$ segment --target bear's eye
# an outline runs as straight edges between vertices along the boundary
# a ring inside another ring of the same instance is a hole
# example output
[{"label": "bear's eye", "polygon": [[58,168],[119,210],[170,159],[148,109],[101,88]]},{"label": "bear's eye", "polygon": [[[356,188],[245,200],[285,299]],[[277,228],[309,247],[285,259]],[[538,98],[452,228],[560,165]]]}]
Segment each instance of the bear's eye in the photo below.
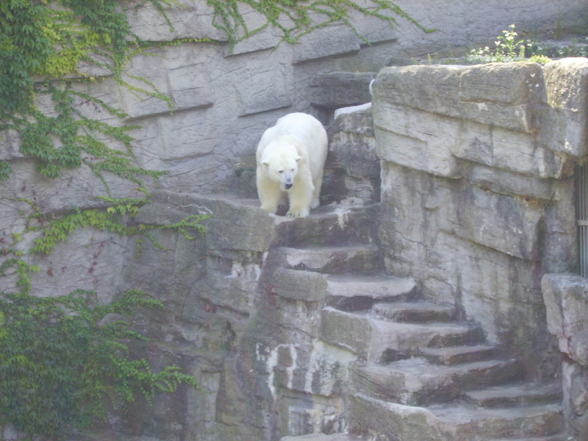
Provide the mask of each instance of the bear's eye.
[{"label": "bear's eye", "polygon": [[283,170],[280,170],[277,172],[282,173],[283,173]]}]

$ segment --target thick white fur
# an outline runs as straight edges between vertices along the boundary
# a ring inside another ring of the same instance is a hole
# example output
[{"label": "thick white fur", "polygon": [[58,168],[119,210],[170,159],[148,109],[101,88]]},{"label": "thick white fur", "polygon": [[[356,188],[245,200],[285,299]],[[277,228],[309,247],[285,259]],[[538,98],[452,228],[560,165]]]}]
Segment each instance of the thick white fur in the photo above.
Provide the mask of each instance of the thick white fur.
[{"label": "thick white fur", "polygon": [[[293,217],[307,217],[311,208],[319,206],[319,197],[322,184],[325,162],[328,151],[328,143],[327,134],[321,123],[317,119],[310,115],[302,113],[291,113],[279,119],[275,125],[265,131],[258,145],[256,154],[257,168],[256,173],[258,194],[261,201],[261,208],[275,214],[281,199],[287,194],[289,201],[289,210],[287,215]],[[286,188],[291,183],[291,188]]]}]

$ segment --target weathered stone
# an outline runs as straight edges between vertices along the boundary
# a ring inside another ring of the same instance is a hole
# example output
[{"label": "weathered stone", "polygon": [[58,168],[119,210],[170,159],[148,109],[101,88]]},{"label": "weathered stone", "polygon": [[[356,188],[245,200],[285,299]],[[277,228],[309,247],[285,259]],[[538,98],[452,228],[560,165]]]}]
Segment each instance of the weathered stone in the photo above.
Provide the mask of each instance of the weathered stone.
[{"label": "weathered stone", "polygon": [[328,304],[338,309],[346,311],[368,309],[378,300],[386,299],[405,300],[411,298],[414,294],[416,284],[414,280],[409,278],[398,278],[369,276],[345,275],[341,276],[329,275],[326,278],[327,284]]},{"label": "weathered stone", "polygon": [[272,280],[274,289],[277,295],[294,300],[311,301],[319,301],[324,299],[327,283],[323,275],[318,273],[303,271],[297,271],[280,268],[273,274]]},{"label": "weathered stone", "polygon": [[588,319],[585,314],[588,309],[588,284],[584,278],[573,274],[548,274],[542,277],[542,289],[547,311],[547,320],[549,331],[557,337],[560,351],[584,367],[588,367]]},{"label": "weathered stone", "polygon": [[367,244],[371,243],[376,235],[375,226],[370,220],[377,214],[379,208],[377,205],[359,206],[342,202],[341,204],[317,208],[313,210],[308,218],[296,218],[280,217],[276,219],[276,245],[296,246],[311,243],[316,246],[323,245],[337,245],[342,243]]},{"label": "weathered stone", "polygon": [[461,123],[456,119],[390,103],[380,100],[374,100],[373,107],[377,152],[381,159],[417,170],[425,171],[431,174],[453,178],[461,177],[463,173],[459,163],[451,152],[452,146],[457,143]]},{"label": "weathered stone", "polygon": [[[133,58],[129,65],[128,73],[134,77],[127,80],[131,86],[137,89],[135,90],[123,87],[119,90],[123,101],[123,108],[130,118],[140,118],[148,115],[169,114],[172,110],[167,102],[160,97],[154,96],[140,92],[139,90],[145,90],[151,92],[157,92],[168,98],[171,98],[171,93],[167,76],[166,64],[162,63],[153,63],[153,55],[140,55]],[[154,53],[158,56],[165,56],[165,50],[158,50]],[[147,81],[142,80],[143,77]]]},{"label": "weathered stone", "polygon": [[21,142],[19,133],[15,130],[6,130],[0,133],[0,160],[7,161],[25,157],[19,150]]},{"label": "weathered stone", "polygon": [[560,401],[562,396],[562,386],[560,382],[548,383],[550,384],[533,383],[499,386],[494,387],[484,390],[469,391],[465,393],[466,400],[475,404],[481,407],[490,408],[504,407],[525,406],[543,404]]},{"label": "weathered stone", "polygon": [[[60,177],[54,179],[41,177],[35,170],[35,165],[29,161],[18,161],[11,164],[13,169],[10,179],[0,184],[0,200],[28,200],[35,204],[46,213],[63,212],[75,208],[93,208],[105,206],[106,202],[96,197],[106,195],[106,188],[102,180],[92,171],[90,167],[84,164],[75,169],[62,169]],[[137,188],[136,184],[110,174],[108,184],[111,197],[118,198],[140,198],[144,195]]]},{"label": "weathered stone", "polygon": [[277,262],[287,268],[324,273],[337,274],[342,274],[353,271],[368,274],[373,274],[377,272],[380,267],[379,263],[379,252],[376,246],[370,245],[359,245],[359,246],[304,248],[296,248],[282,247],[274,249],[268,259]]},{"label": "weathered stone", "polygon": [[205,111],[196,111],[194,112],[181,113],[172,117],[168,115],[159,118],[158,123],[159,137],[161,141],[160,152],[160,157],[162,161],[186,160],[200,157],[213,153],[217,146],[217,142],[213,135],[213,125],[209,119],[213,116]]},{"label": "weathered stone", "polygon": [[300,436],[291,437],[291,436],[284,437],[279,441],[362,441],[364,438],[350,434],[340,433],[328,435],[322,434],[311,434]]},{"label": "weathered stone", "polygon": [[316,77],[311,81],[309,91],[309,101],[314,105],[319,107],[334,108],[344,107],[366,103],[371,101],[371,96],[369,92],[369,84],[377,74],[373,73],[329,72]]},{"label": "weathered stone", "polygon": [[205,108],[213,105],[214,99],[210,86],[212,80],[210,71],[206,68],[205,63],[194,63],[179,67],[170,71],[168,75],[174,107],[174,111],[193,109]]},{"label": "weathered stone", "polygon": [[384,355],[385,351],[392,351],[402,353],[421,347],[432,345],[464,344],[476,342],[479,337],[479,331],[468,326],[456,324],[430,324],[424,325],[408,323],[395,323],[363,315],[340,311],[328,307],[322,310],[322,318],[321,339],[330,344],[350,350],[356,353],[359,357],[378,362]]},{"label": "weathered stone", "polygon": [[544,99],[548,107],[543,121],[539,141],[546,148],[579,157],[586,155],[586,146],[588,142],[588,131],[586,127],[585,116],[588,109],[588,102],[586,98],[588,91],[588,61],[584,58],[569,58],[548,63],[543,70],[546,86],[546,95]]},{"label": "weathered stone", "polygon": [[562,376],[564,395],[564,403],[569,406],[568,416],[568,422],[570,431],[570,435],[575,437],[575,439],[584,439],[588,433],[588,372],[585,367],[572,361],[564,361],[562,364]]},{"label": "weathered stone", "polygon": [[452,203],[441,205],[438,219],[440,229],[476,243],[498,250],[506,254],[528,260],[537,260],[539,256],[538,242],[543,214],[540,206],[534,206],[519,198],[495,194],[482,188],[469,187],[460,192],[452,195]]},{"label": "weathered stone", "polygon": [[297,45],[293,47],[293,64],[299,64],[322,59],[330,56],[348,54],[356,54],[360,49],[360,41],[352,29],[342,24],[332,24],[315,31],[302,37]]},{"label": "weathered stone", "polygon": [[560,199],[557,190],[558,186],[553,181],[547,180],[539,180],[532,176],[527,176],[495,168],[483,166],[472,166],[467,179],[475,185],[481,188],[486,188],[494,193],[506,195],[517,196],[524,198],[530,203],[535,203],[539,205],[545,204],[555,199]]},{"label": "weathered stone", "polygon": [[[273,55],[271,51],[249,55],[255,60],[250,60],[238,70],[239,78],[239,86],[236,92],[241,100],[239,117],[289,107],[294,104],[293,80],[291,71],[285,68],[280,57]],[[264,69],[257,68],[259,62],[264,64]]]},{"label": "weathered stone", "polygon": [[542,93],[541,66],[533,63],[498,63],[471,67],[463,66],[417,66],[385,68],[379,73],[373,86],[375,101],[382,100],[392,104],[407,106],[424,111],[501,127],[506,129],[533,133],[537,127],[536,107]]},{"label": "weathered stone", "polygon": [[236,250],[252,252],[262,252],[267,251],[274,236],[275,217],[257,207],[256,201],[246,200],[238,200],[229,197],[218,198],[187,194],[177,194],[167,191],[159,191],[154,193],[153,200],[173,205],[180,210],[190,214],[211,215],[211,219],[201,223],[206,227],[208,232],[206,235],[207,245],[210,250]]},{"label": "weathered stone", "polygon": [[415,406],[421,406],[452,401],[460,397],[464,388],[469,388],[472,384],[481,389],[488,386],[507,381],[515,381],[522,376],[521,366],[515,360],[488,360],[451,366],[432,365],[422,358],[412,358],[394,362],[387,365],[371,364],[353,364],[351,370],[353,386],[355,391],[366,395],[396,403]]},{"label": "weathered stone", "polygon": [[536,408],[527,408],[492,410],[469,409],[464,406],[441,406],[429,409],[384,402],[361,395],[355,395],[351,402],[352,417],[350,423],[350,430],[362,433],[373,433],[376,441],[384,441],[390,438],[380,434],[393,433],[402,441],[417,439],[425,441],[469,441],[478,437],[489,439],[500,438],[504,433],[521,438],[550,435],[558,432],[563,426],[562,409],[558,406],[548,406]]},{"label": "weathered stone", "polygon": [[379,178],[380,170],[380,160],[376,153],[376,148],[371,111],[371,105],[337,109],[334,124],[328,128],[331,135],[327,168],[343,168],[347,175],[362,178],[375,177]]},{"label": "weathered stone", "polygon": [[140,38],[145,41],[169,41],[184,38],[209,38],[222,41],[227,39],[226,34],[212,25],[214,11],[208,4],[195,0],[185,0],[180,4],[172,4],[164,9],[173,29],[155,5],[151,3],[133,2],[126,11],[132,31]]},{"label": "weathered stone", "polygon": [[565,158],[541,148],[537,148],[535,138],[531,134],[507,130],[501,128],[465,121],[461,129],[459,141],[451,152],[457,157],[484,164],[495,168],[531,176],[548,177],[561,177],[562,172],[565,165]]}]

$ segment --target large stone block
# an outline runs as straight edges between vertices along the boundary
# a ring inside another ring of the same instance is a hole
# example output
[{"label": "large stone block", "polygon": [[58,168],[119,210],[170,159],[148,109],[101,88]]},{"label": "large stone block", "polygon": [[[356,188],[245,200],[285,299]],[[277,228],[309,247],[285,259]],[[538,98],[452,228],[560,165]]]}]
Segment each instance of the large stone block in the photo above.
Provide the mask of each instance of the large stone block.
[{"label": "large stone block", "polygon": [[546,95],[544,99],[548,107],[545,114],[539,139],[542,145],[546,148],[578,157],[584,156],[587,152],[588,138],[588,130],[586,122],[586,115],[588,111],[588,60],[584,58],[567,58],[552,62],[546,65],[543,70],[546,88]]},{"label": "large stone block", "polygon": [[557,337],[560,351],[584,367],[588,367],[588,280],[582,277],[574,274],[546,274],[542,279],[542,290],[547,310],[547,321],[549,332]]},{"label": "large stone block", "polygon": [[257,207],[257,201],[247,200],[238,200],[231,197],[209,197],[200,195],[176,193],[168,191],[155,191],[153,196],[154,201],[162,203],[189,214],[211,214],[211,219],[201,222],[207,228],[206,241],[208,249],[216,252],[229,251],[266,252],[275,237],[276,217]]},{"label": "large stone block", "polygon": [[194,63],[171,70],[168,74],[171,92],[174,104],[174,111],[196,108],[210,107],[214,101],[212,92],[210,87],[211,81],[210,71],[207,67],[205,63]]},{"label": "large stone block", "polygon": [[292,71],[284,64],[282,58],[271,51],[265,51],[258,53],[251,54],[246,58],[233,63],[231,75],[238,86],[235,91],[239,98],[240,103],[239,116],[245,116],[288,107],[294,103]]},{"label": "large stone block", "polygon": [[334,108],[344,107],[366,103],[371,101],[371,96],[369,92],[369,85],[376,75],[375,73],[329,72],[329,73],[318,75],[311,81],[309,91],[309,101],[314,105],[319,107]]},{"label": "large stone block", "polygon": [[453,154],[458,157],[490,166],[497,169],[505,170],[531,176],[538,176],[542,178],[553,177],[560,178],[569,168],[566,158],[551,151],[538,147],[535,136],[529,133],[509,130],[500,127],[468,121],[464,121],[460,131],[459,141],[452,150]]},{"label": "large stone block", "polygon": [[375,129],[377,152],[381,159],[410,168],[430,173],[436,175],[457,178],[462,176],[462,171],[459,163],[451,152],[453,146],[457,144],[460,130],[460,123],[457,119],[379,100],[375,100],[373,104],[373,113]]},{"label": "large stone block", "polygon": [[380,71],[373,86],[375,102],[381,100],[430,112],[502,127],[507,129],[532,133],[537,129],[537,108],[543,89],[541,81],[541,66],[533,63],[498,63],[490,65],[468,66],[424,66],[390,67]]},{"label": "large stone block", "polygon": [[157,123],[159,139],[161,143],[159,154],[162,161],[173,161],[191,158],[201,157],[212,153],[218,145],[214,135],[214,126],[211,120],[215,116],[210,114],[206,109],[183,112],[173,115],[166,115],[158,118]]},{"label": "large stone block", "polygon": [[359,39],[353,31],[348,26],[341,24],[331,24],[301,37],[299,43],[293,47],[293,64],[299,64],[340,55],[357,53],[360,49]]},{"label": "large stone block", "polygon": [[[124,87],[120,88],[123,104],[123,110],[128,114],[130,118],[140,118],[148,115],[170,113],[171,109],[167,101],[160,98],[141,91],[144,90],[153,93],[158,93],[164,96],[171,98],[166,67],[164,63],[154,63],[154,55],[138,55],[132,59],[126,71],[133,78],[127,77],[125,79],[133,88]],[[153,50],[153,54],[160,56],[164,56],[166,50]]]},{"label": "large stone block", "polygon": [[308,301],[314,302],[324,300],[327,287],[327,282],[322,274],[308,271],[299,271],[282,268],[278,268],[272,276],[272,285],[276,294],[282,297],[295,300]]},{"label": "large stone block", "polygon": [[[62,212],[74,208],[93,208],[108,205],[97,197],[109,194],[102,180],[86,164],[74,169],[63,169],[59,178],[52,179],[40,176],[35,170],[35,164],[28,161],[19,161],[12,164],[13,171],[9,180],[0,185],[0,199],[6,201],[10,200],[15,201],[19,199],[31,201],[46,213]],[[108,175],[108,187],[113,198],[140,198],[144,196],[137,188],[136,184],[113,175]]]},{"label": "large stone block", "polygon": [[455,234],[463,238],[502,252],[508,255],[528,260],[539,260],[541,224],[543,213],[541,206],[535,206],[515,197],[497,194],[482,188],[472,186],[450,196],[452,200],[447,204],[441,204],[438,220],[441,229]]},{"label": "large stone block", "polygon": [[16,130],[11,129],[0,132],[0,160],[7,161],[23,158],[24,156],[19,150],[21,142],[20,135]]},{"label": "large stone block", "polygon": [[205,2],[197,0],[183,0],[163,9],[171,23],[168,23],[162,12],[153,3],[134,1],[126,10],[132,32],[144,41],[170,41],[175,39],[188,38],[200,39],[207,38],[222,41],[227,41],[227,35],[221,30],[213,26],[214,9]]},{"label": "large stone block", "polygon": [[337,109],[334,123],[328,128],[331,135],[327,168],[343,168],[348,175],[363,178],[379,178],[380,172],[380,160],[376,153],[376,144],[373,126],[373,120],[371,112],[371,104]]}]

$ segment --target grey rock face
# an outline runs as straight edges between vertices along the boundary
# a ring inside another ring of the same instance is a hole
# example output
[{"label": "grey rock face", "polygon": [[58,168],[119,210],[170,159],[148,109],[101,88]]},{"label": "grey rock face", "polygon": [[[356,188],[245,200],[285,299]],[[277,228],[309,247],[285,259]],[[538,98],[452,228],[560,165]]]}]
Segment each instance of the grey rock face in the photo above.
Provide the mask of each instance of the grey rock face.
[{"label": "grey rock face", "polygon": [[[382,212],[380,237],[384,245],[388,269],[395,274],[416,277],[429,297],[460,304],[465,314],[482,323],[491,341],[498,342],[506,329],[511,333],[518,323],[536,317],[543,323],[544,311],[540,285],[536,275],[543,265],[571,269],[575,263],[573,193],[571,189],[572,157],[560,154],[559,148],[542,144],[541,139],[560,121],[549,117],[555,110],[544,101],[547,85],[565,78],[556,65],[549,66],[551,83],[544,79],[542,67],[535,64],[499,64],[476,66],[415,66],[382,69],[375,82],[373,110],[377,150],[382,159]],[[532,330],[513,331],[515,335],[527,335],[522,339],[515,338],[507,343],[525,351],[529,340],[546,348],[551,344],[544,324]],[[581,77],[581,69],[574,71]]]},{"label": "grey rock face", "polygon": [[[166,303],[168,312],[133,324],[154,339],[147,354],[155,369],[173,363],[194,376],[202,388],[157,396],[153,409],[139,404],[118,423],[124,437],[146,440],[202,439],[208,441],[275,440],[284,435],[300,435],[299,441],[356,441],[362,437],[341,433],[351,429],[375,440],[472,440],[474,436],[533,436],[554,440],[564,421],[555,395],[539,387],[536,395],[505,388],[466,393],[476,407],[443,406],[442,400],[461,397],[462,387],[553,374],[559,358],[551,352],[548,324],[576,361],[564,366],[565,399],[573,413],[565,416],[582,440],[586,432],[586,376],[581,332],[569,334],[579,321],[569,312],[554,320],[564,298],[555,296],[546,310],[539,281],[545,271],[570,272],[576,260],[572,165],[585,154],[586,60],[560,60],[543,68],[533,64],[385,68],[377,78],[373,107],[335,112],[336,107],[370,102],[368,83],[388,61],[495,37],[510,19],[521,29],[556,28],[557,16],[571,26],[582,21],[587,8],[575,0],[523,0],[496,8],[492,3],[435,1],[398,3],[425,26],[440,29],[428,35],[401,17],[396,29],[353,12],[349,18],[372,45],[339,23],[303,37],[297,46],[279,45],[279,34],[269,28],[229,50],[224,44],[188,42],[154,49],[156,57],[138,56],[129,62],[128,74],[143,76],[174,104],[173,115],[166,102],[126,91],[107,78],[90,86],[94,95],[129,114],[123,122],[80,100],[81,114],[117,125],[139,124],[134,145],[139,166],[170,172],[158,182],[149,182],[154,202],[141,208],[138,221],[166,226],[193,214],[212,214],[205,233],[190,241],[177,232],[156,231],[153,235],[164,250],[147,241],[137,256],[134,240],[83,228],[50,255],[30,258],[42,268],[32,281],[39,296],[63,294],[77,288],[96,290],[103,302],[125,288],[143,288]],[[242,197],[255,198],[253,152],[263,130],[291,110],[314,113],[330,126],[331,141],[323,204],[309,219],[288,220],[259,211],[257,201],[218,195],[232,189]],[[19,151],[19,135],[9,130],[0,138],[0,160],[8,160],[15,171],[10,181],[0,183],[0,240],[24,229],[22,199],[29,199],[48,212],[101,207],[102,182],[85,167],[66,171],[59,180],[40,179]],[[189,0],[167,8],[174,32],[149,3],[131,3],[128,12],[133,31],[146,42],[208,37],[222,43],[228,36],[211,24],[212,10],[204,1]],[[134,184],[108,178],[113,197],[140,197]],[[507,411],[495,407],[511,406],[516,393],[526,405],[538,398],[538,405]],[[253,11],[245,11],[248,27],[264,24]],[[38,107],[54,115],[49,103],[39,98]],[[497,361],[500,344],[511,357]],[[147,83],[128,78],[132,85],[144,88]],[[35,239],[34,234],[18,245],[23,248]],[[564,300],[581,307],[581,297]],[[75,91],[87,91],[87,85],[73,84]],[[13,284],[15,275],[8,275],[1,283]],[[415,307],[417,294],[427,299]],[[6,427],[5,438],[15,434]]]},{"label": "grey rock face", "polygon": [[588,368],[588,318],[586,314],[588,307],[588,284],[584,278],[573,274],[548,274],[542,278],[542,290],[545,301],[547,314],[547,322],[551,333],[557,337],[560,351],[579,364]]}]

